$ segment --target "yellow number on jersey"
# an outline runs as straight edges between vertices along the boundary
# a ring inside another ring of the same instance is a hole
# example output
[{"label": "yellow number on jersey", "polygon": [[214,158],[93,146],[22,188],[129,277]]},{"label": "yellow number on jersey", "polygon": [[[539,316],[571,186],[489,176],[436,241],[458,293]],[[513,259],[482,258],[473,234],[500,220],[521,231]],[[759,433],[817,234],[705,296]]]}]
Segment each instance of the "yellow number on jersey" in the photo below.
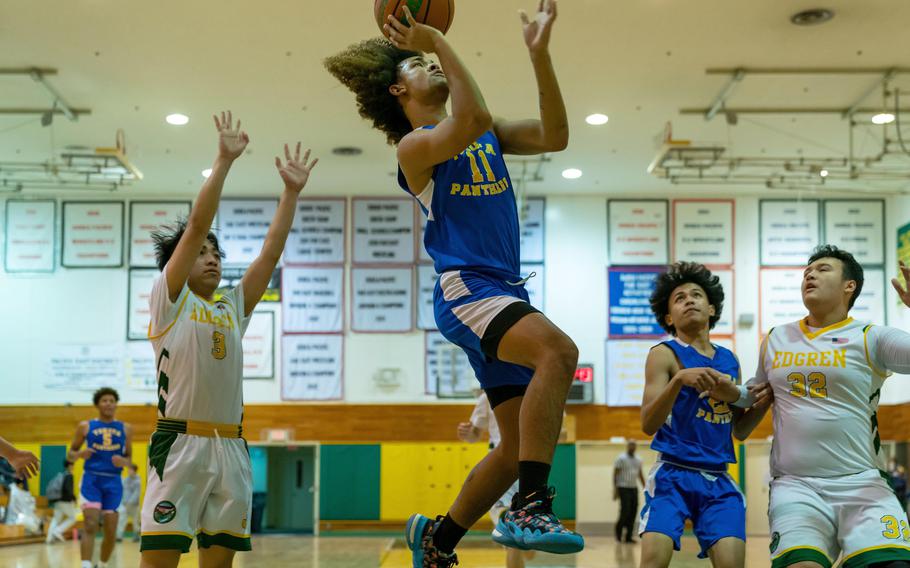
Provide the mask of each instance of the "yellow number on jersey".
[{"label": "yellow number on jersey", "polygon": [[223,333],[216,331],[212,335],[213,341],[212,354],[215,359],[221,360],[226,357],[226,350],[225,337]]},{"label": "yellow number on jersey", "polygon": [[896,539],[901,537],[900,527],[896,517],[888,515],[889,516],[883,516],[880,520],[886,529],[881,533],[885,538],[892,539]]},{"label": "yellow number on jersey", "polygon": [[808,375],[809,392],[811,397],[816,398],[827,398],[828,395],[826,385],[826,377],[823,373],[817,372],[813,372]]},{"label": "yellow number on jersey", "polygon": [[826,376],[822,373],[818,372],[812,372],[807,376],[801,373],[794,372],[788,375],[787,380],[791,385],[790,395],[797,397],[826,398],[828,397]]},{"label": "yellow number on jersey", "polygon": [[792,396],[799,397],[806,397],[807,393],[805,384],[804,375],[800,373],[792,373],[786,378],[791,385],[791,389],[788,393]]},{"label": "yellow number on jersey", "polygon": [[478,154],[483,165],[486,173],[486,178],[488,182],[496,182],[495,176],[490,165],[485,152],[479,150]]},{"label": "yellow number on jersey", "polygon": [[[482,183],[484,178],[478,166],[477,159],[471,150],[466,150],[466,154],[469,160],[472,171],[472,181],[475,183]],[[487,182],[495,182],[495,177],[484,152],[480,151],[478,153],[485,170]]]}]

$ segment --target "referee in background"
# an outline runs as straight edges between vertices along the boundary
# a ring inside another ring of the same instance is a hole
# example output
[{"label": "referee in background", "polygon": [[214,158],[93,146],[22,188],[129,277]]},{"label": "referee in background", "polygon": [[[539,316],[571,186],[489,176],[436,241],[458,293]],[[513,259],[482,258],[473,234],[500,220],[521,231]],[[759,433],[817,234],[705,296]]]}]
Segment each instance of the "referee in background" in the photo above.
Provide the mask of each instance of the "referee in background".
[{"label": "referee in background", "polygon": [[637,446],[635,441],[629,441],[627,445],[627,451],[616,459],[614,466],[614,492],[613,499],[620,499],[620,509],[619,518],[616,524],[615,532],[617,541],[622,541],[622,529],[626,529],[625,543],[634,543],[633,534],[635,518],[639,505],[639,490],[638,483],[645,484],[642,472],[642,461],[634,455]]}]

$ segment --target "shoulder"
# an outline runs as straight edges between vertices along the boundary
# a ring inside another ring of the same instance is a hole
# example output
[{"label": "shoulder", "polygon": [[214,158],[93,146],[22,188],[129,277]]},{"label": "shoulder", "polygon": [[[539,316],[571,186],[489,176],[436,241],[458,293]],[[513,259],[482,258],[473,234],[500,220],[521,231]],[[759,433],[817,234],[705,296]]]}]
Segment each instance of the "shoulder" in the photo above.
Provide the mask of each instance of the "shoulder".
[{"label": "shoulder", "polygon": [[87,432],[89,428],[91,420],[85,420],[78,423],[77,427],[77,431],[80,432]]},{"label": "shoulder", "polygon": [[421,144],[430,134],[432,129],[426,128],[419,128],[405,135],[398,144],[396,152],[400,163],[404,163],[412,156],[414,152],[418,151]]},{"label": "shoulder", "polygon": [[676,363],[677,357],[675,352],[672,347],[665,342],[661,342],[650,349],[647,358],[648,362],[656,364],[666,364],[667,366],[671,366]]}]

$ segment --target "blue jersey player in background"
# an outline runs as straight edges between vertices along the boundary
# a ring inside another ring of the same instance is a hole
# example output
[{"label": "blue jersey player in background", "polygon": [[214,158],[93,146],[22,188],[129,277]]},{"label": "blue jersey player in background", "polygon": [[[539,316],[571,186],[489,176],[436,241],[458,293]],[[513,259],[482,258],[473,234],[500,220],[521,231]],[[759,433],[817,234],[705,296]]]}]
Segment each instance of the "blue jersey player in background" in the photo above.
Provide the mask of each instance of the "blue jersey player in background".
[{"label": "blue jersey player in background", "polygon": [[81,540],[82,568],[92,568],[95,535],[101,522],[103,524],[104,536],[101,547],[99,567],[105,568],[115,546],[118,520],[117,510],[121,502],[122,492],[121,472],[123,467],[129,464],[132,451],[132,431],[129,425],[114,419],[120,396],[115,389],[104,387],[94,393],[93,402],[98,411],[98,418],[81,422],[78,426],[67,457],[71,463],[81,458],[85,460],[80,492],[84,519],[84,528]]},{"label": "blue jersey player in background", "polygon": [[745,561],[745,499],[727,472],[728,464],[736,462],[731,435],[744,440],[760,422],[771,402],[770,389],[763,387],[752,392],[754,403],[746,410],[729,404],[744,404],[748,393],[741,385],[741,368],[736,356],[726,348],[710,343],[709,332],[720,318],[725,295],[717,277],[701,264],[682,262],[670,266],[657,280],[650,302],[658,322],[673,338],[652,348],[646,362],[646,382],[641,411],[643,432],[654,437],[650,447],[659,453],[658,461],[649,474],[639,530],[642,536],[641,566],[651,568],[668,567],[674,550],[680,550],[680,539],[687,519],[691,520],[701,549],[700,558],[709,557],[716,568],[742,568]]},{"label": "blue jersey player in background", "polygon": [[[367,40],[325,61],[330,72],[356,94],[360,113],[397,145],[401,187],[417,199],[428,219],[424,244],[440,276],[434,295],[436,323],[444,336],[465,351],[492,407],[502,434],[502,443],[472,470],[447,515],[432,520],[416,513],[408,522],[406,534],[414,568],[447,567],[456,563],[454,548],[468,529],[485,514],[518,477],[519,492],[493,533],[496,541],[510,547],[568,554],[583,549],[583,537],[566,529],[552,512],[553,491],[548,486],[550,466],[561,425],[566,396],[577,364],[578,350],[570,338],[529,304],[519,265],[519,222],[514,190],[502,154],[536,154],[564,149],[568,142],[567,115],[549,53],[549,40],[557,12],[554,0],[542,0],[533,19],[521,12],[522,31],[538,84],[540,119],[509,121],[493,118],[471,74],[439,31],[415,22],[407,8],[403,8],[404,23],[390,17],[384,29],[391,40]],[[422,54],[435,53],[438,64]]]}]

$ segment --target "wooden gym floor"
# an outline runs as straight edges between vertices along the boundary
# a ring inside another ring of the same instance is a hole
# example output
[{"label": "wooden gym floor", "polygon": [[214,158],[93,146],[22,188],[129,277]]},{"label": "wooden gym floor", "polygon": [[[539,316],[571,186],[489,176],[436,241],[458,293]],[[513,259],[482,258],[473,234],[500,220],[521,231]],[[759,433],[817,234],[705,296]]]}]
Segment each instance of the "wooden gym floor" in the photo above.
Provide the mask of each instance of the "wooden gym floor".
[{"label": "wooden gym floor", "polygon": [[[410,568],[410,557],[402,539],[388,536],[376,537],[325,536],[321,537],[270,535],[254,538],[253,552],[238,554],[233,565],[237,567],[303,568]],[[638,568],[639,544],[617,544],[613,538],[593,537],[588,539],[585,551],[575,556],[559,556],[540,553],[527,563],[528,568],[589,568]],[[0,566],[8,568],[79,568],[79,544],[69,541],[52,545],[36,544],[0,548]],[[471,568],[504,567],[504,551],[482,536],[469,536],[459,548],[460,567]],[[709,561],[697,559],[697,543],[693,537],[684,537],[682,551],[675,554],[672,567],[710,567]],[[746,567],[751,568],[768,567],[768,537],[752,537],[748,540]],[[138,567],[139,554],[138,545],[127,540],[119,544],[111,563],[112,568]],[[180,567],[198,566],[195,549],[183,557]]]}]

